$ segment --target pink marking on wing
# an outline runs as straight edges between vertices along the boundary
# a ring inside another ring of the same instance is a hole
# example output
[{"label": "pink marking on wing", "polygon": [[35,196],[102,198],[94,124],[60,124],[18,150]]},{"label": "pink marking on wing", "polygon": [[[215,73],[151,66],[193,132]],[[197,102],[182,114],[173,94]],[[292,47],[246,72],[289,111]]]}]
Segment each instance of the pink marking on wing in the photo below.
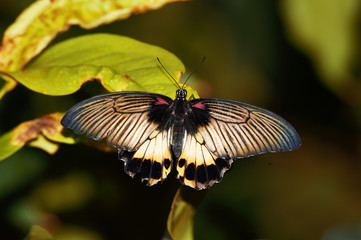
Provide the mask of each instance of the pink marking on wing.
[{"label": "pink marking on wing", "polygon": [[197,108],[204,110],[206,109],[206,107],[203,103],[199,102],[200,103],[197,103],[191,106]]},{"label": "pink marking on wing", "polygon": [[157,100],[157,102],[155,102],[155,105],[169,105],[169,103],[163,99],[161,98],[156,98]]}]

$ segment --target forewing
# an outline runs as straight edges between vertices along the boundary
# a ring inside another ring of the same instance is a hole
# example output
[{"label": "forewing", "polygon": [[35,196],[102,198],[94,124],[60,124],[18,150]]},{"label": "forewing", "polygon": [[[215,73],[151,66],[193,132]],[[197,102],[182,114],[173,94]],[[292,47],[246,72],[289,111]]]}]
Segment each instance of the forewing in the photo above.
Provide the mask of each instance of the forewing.
[{"label": "forewing", "polygon": [[230,100],[214,99],[196,99],[189,101],[190,110],[188,116],[185,120],[185,128],[188,133],[183,150],[177,165],[178,177],[182,183],[196,189],[208,188],[221,180],[226,170],[230,168],[233,161],[234,160],[268,152],[289,151],[298,148],[301,143],[299,136],[293,127],[285,120],[279,116],[271,112],[258,107]]},{"label": "forewing", "polygon": [[[137,149],[161,123],[169,104],[172,100],[166,96],[142,92],[117,92],[115,93],[110,93],[93,97],[78,103],[67,112],[61,121],[63,126],[72,129],[78,134],[84,134],[98,141],[105,138],[108,144],[117,148],[130,150]],[[158,119],[154,119],[153,115],[157,115]]]},{"label": "forewing", "polygon": [[64,127],[71,128],[78,134],[84,134],[96,140],[106,139],[107,143],[119,149],[119,159],[125,161],[125,171],[131,176],[141,171],[142,180],[148,180],[148,185],[152,185],[160,181],[165,179],[170,170],[170,165],[171,158],[169,152],[167,129],[171,118],[168,110],[172,100],[165,96],[157,94],[142,92],[117,92],[96,96],[78,103],[66,113],[61,122]]},{"label": "forewing", "polygon": [[207,116],[208,122],[198,127],[199,131],[203,137],[207,146],[216,156],[233,159],[238,159],[268,152],[290,151],[299,147],[301,143],[299,136],[293,127],[285,120],[281,117],[267,110],[247,104],[231,100],[215,99],[198,99],[190,102],[193,109],[200,110],[193,106],[202,106],[202,114]]},{"label": "forewing", "polygon": [[199,130],[205,140],[206,144],[211,151],[220,157],[229,157],[233,159],[237,159],[247,157],[258,154],[270,152],[289,151],[296,149],[301,145],[301,141],[295,129],[285,120],[276,114],[264,109],[247,104],[230,100],[216,99],[198,99],[191,102],[191,105],[202,104],[206,113],[209,118],[209,123],[199,126]]}]

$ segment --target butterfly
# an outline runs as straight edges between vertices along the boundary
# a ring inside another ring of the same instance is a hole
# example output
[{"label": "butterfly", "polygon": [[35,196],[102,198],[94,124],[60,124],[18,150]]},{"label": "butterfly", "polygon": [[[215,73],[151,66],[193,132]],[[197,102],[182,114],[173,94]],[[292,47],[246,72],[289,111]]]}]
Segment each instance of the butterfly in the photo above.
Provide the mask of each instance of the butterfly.
[{"label": "butterfly", "polygon": [[178,178],[182,184],[198,190],[205,189],[221,181],[225,172],[230,168],[233,161],[238,159],[269,152],[290,151],[298,148],[301,144],[299,136],[294,128],[283,118],[267,110],[241,102],[223,99],[203,98],[196,99],[192,97],[187,100],[187,92],[182,86],[177,90],[175,100],[160,94],[135,91],[114,92],[92,97],[81,102],[72,107],[64,116],[61,121],[64,127],[73,129],[77,134],[83,134],[98,141],[105,138],[108,145],[118,148],[118,158],[124,161],[124,171],[132,177],[139,173],[142,181],[146,180],[149,187],[165,180],[172,168],[176,168]]}]

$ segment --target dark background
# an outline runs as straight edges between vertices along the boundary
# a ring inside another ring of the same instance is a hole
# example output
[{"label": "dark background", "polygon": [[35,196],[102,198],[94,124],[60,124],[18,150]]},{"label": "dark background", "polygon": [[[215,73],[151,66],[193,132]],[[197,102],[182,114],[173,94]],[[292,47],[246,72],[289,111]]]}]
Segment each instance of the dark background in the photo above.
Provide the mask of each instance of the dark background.
[{"label": "dark background", "polygon": [[[53,43],[72,37],[93,32],[106,32],[124,35],[167,49],[181,59],[190,71],[206,56],[206,61],[195,73],[189,83],[201,96],[233,99],[266,108],[284,117],[296,128],[302,140],[302,147],[296,151],[256,156],[235,162],[220,184],[213,186],[206,194],[196,213],[194,230],[196,239],[347,239],[361,239],[361,190],[360,125],[361,121],[360,48],[360,5],[358,1],[304,1],[299,5],[294,1],[214,0],[173,3],[161,9],[91,30],[85,30],[75,27],[57,37]],[[117,159],[116,152],[105,153],[89,146],[79,145],[63,145],[55,155],[51,156],[37,149],[27,147],[0,163],[0,235],[18,239],[25,237],[31,225],[38,224],[48,229],[59,239],[161,239],[166,229],[166,222],[172,200],[179,185],[173,174],[163,185],[147,188],[137,178],[133,180],[123,172],[123,163]],[[88,83],[74,96],[52,97],[34,93],[22,86],[7,94],[0,103],[0,130],[3,134],[22,122],[54,111],[65,111],[78,101],[104,91],[97,82]],[[0,5],[0,35],[32,1],[23,0],[11,1],[1,0]]]}]

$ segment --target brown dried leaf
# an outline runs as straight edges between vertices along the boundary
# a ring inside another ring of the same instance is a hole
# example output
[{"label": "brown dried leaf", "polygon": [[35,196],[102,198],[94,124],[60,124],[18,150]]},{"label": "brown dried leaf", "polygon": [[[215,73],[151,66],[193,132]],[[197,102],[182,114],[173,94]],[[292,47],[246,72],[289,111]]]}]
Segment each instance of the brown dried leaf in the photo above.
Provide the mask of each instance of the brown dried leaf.
[{"label": "brown dried leaf", "polygon": [[26,144],[29,143],[31,146],[40,148],[47,152],[51,154],[55,153],[58,149],[58,142],[71,144],[76,142],[73,138],[62,135],[63,126],[59,123],[63,115],[59,113],[52,113],[33,120],[27,121],[22,123],[15,128],[11,131],[1,136],[0,137],[0,161],[10,156],[20,149]]}]

